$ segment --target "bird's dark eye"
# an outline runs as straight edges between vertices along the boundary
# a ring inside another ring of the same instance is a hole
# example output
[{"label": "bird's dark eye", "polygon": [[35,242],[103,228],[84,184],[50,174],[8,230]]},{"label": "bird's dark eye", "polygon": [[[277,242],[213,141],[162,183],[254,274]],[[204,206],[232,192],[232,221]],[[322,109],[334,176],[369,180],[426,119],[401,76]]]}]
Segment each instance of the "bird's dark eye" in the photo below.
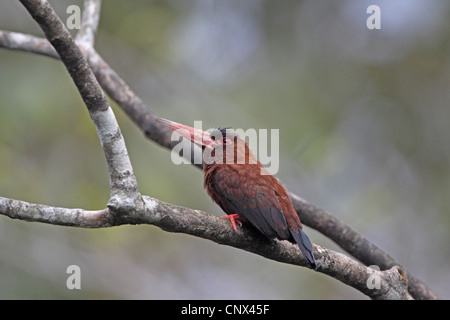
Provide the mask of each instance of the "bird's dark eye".
[{"label": "bird's dark eye", "polygon": [[232,140],[226,137],[223,137],[222,142],[223,145],[227,145],[232,144]]},{"label": "bird's dark eye", "polygon": [[231,145],[233,143],[232,139],[231,139],[227,137],[223,137],[222,140],[216,140],[219,145]]}]

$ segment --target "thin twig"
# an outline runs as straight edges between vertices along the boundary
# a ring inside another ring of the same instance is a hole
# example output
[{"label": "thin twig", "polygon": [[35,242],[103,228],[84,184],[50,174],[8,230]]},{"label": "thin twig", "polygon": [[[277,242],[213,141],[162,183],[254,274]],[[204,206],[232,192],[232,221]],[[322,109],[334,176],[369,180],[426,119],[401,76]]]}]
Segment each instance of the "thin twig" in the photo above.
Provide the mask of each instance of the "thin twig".
[{"label": "thin twig", "polygon": [[95,36],[98,26],[100,18],[101,0],[85,0],[83,10],[80,29],[75,38],[75,41],[79,44],[81,43],[86,46],[94,47]]}]

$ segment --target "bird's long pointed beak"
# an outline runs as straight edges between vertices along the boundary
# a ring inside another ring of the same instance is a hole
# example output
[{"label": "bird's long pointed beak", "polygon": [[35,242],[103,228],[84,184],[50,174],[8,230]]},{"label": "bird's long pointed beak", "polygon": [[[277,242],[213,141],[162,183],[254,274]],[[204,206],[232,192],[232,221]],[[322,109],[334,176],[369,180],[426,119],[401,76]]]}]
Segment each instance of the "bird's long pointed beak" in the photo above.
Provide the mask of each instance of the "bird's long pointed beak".
[{"label": "bird's long pointed beak", "polygon": [[213,150],[215,146],[216,142],[212,137],[211,134],[205,131],[185,125],[169,120],[162,118],[155,119],[160,123],[166,126],[180,135],[188,139],[192,142],[200,146]]}]

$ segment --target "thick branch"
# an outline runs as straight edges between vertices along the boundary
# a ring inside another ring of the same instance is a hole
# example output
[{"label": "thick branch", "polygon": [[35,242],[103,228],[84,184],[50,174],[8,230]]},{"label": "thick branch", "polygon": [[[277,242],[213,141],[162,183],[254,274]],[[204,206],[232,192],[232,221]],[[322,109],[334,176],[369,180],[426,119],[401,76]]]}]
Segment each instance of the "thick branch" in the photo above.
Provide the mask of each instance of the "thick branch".
[{"label": "thick branch", "polygon": [[[157,226],[168,232],[183,233],[210,240],[220,244],[230,246],[254,253],[276,261],[305,267],[309,267],[309,264],[296,246],[286,241],[269,240],[253,229],[245,226],[234,232],[228,222],[216,216],[198,210],[172,205],[150,197],[144,196],[142,206],[132,215],[124,215],[116,216],[107,209],[96,211],[91,211],[53,207],[4,198],[0,197],[0,213],[14,219],[33,221],[58,225],[92,228],[100,228],[116,226],[127,224],[149,224]],[[398,268],[382,271],[373,270],[338,252],[315,245],[315,253],[318,265],[317,271],[329,275],[369,296],[373,299],[412,299],[407,290],[407,281]],[[375,286],[371,288],[368,284],[371,279],[375,279]]]},{"label": "thick branch", "polygon": [[115,225],[114,220],[108,209],[93,211],[89,211],[81,209],[71,209],[30,203],[23,201],[16,200],[0,197],[0,214],[7,216],[13,219],[18,219],[33,222],[38,222],[66,226],[75,226],[85,228],[94,228],[109,227]]}]

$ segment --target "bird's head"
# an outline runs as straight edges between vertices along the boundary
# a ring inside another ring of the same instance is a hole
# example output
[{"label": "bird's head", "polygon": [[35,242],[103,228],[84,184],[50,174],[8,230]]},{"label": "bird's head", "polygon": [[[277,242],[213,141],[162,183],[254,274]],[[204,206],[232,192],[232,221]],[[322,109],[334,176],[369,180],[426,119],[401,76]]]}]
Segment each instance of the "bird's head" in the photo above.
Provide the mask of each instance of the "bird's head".
[{"label": "bird's head", "polygon": [[203,160],[206,165],[225,164],[255,164],[259,163],[257,159],[253,154],[245,141],[235,134],[226,130],[230,128],[218,128],[211,131],[210,132],[195,128],[162,118],[158,118],[157,121],[175,131],[180,135],[188,139],[192,142],[203,148]]}]

